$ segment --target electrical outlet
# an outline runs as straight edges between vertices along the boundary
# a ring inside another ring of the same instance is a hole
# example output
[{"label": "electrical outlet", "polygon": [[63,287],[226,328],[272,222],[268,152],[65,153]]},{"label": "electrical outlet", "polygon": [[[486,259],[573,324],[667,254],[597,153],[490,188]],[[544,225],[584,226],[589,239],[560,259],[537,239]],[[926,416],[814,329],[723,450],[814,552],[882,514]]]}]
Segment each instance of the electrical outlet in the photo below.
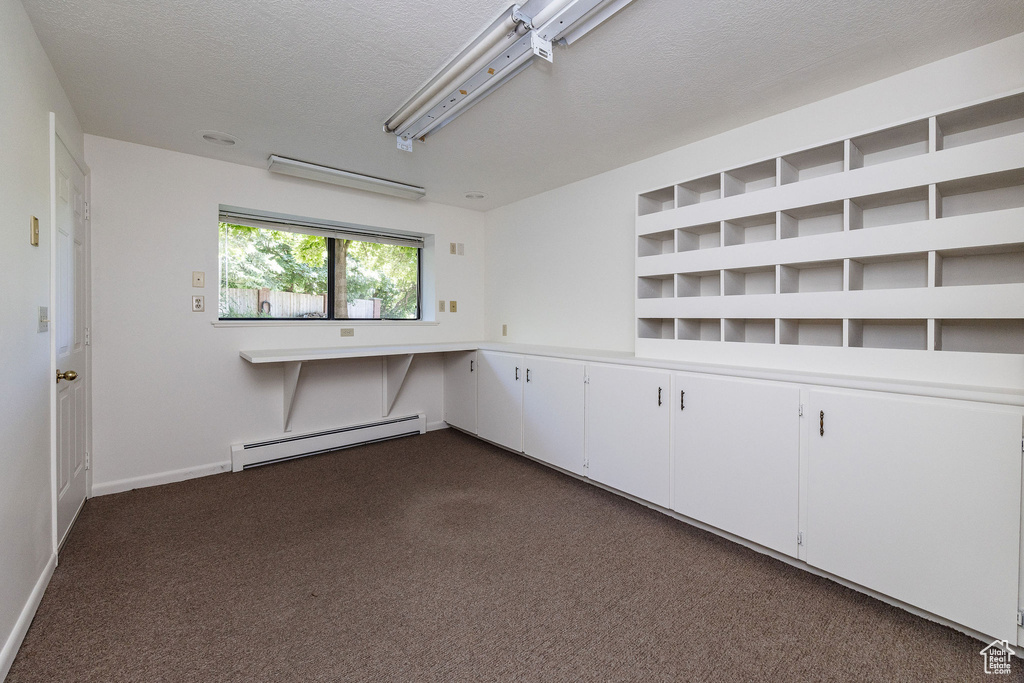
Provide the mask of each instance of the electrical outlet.
[{"label": "electrical outlet", "polygon": [[354,328],[340,328],[340,337],[354,337]]},{"label": "electrical outlet", "polygon": [[453,242],[451,243],[450,244],[450,254],[452,255],[456,255],[457,253],[457,244]]},{"label": "electrical outlet", "polygon": [[464,243],[457,243],[457,254],[461,256],[462,255],[464,255]]},{"label": "electrical outlet", "polygon": [[507,336],[507,330],[508,326],[507,324],[503,324],[502,327],[502,336]]},{"label": "electrical outlet", "polygon": [[443,300],[439,300],[439,304],[438,311],[441,312],[445,312],[445,301]]},{"label": "electrical outlet", "polygon": [[205,273],[200,271],[192,271],[192,283],[193,287],[200,288],[205,287]]},{"label": "electrical outlet", "polygon": [[457,311],[457,302],[454,300],[450,300],[449,303],[449,312],[454,313],[458,312]]},{"label": "electrical outlet", "polygon": [[204,296],[198,295],[194,295],[192,298],[192,312],[203,312],[205,309]]}]

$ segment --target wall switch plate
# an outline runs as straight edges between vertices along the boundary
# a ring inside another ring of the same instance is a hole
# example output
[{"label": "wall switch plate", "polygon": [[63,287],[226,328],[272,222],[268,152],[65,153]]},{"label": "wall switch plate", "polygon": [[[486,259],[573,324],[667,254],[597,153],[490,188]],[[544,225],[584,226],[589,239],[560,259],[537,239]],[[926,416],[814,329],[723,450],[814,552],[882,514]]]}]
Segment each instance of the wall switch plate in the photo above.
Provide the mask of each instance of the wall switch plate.
[{"label": "wall switch plate", "polygon": [[48,308],[41,305],[38,309],[38,321],[37,332],[47,332],[49,328]]},{"label": "wall switch plate", "polygon": [[340,337],[354,337],[354,328],[340,328]]},{"label": "wall switch plate", "polygon": [[457,243],[457,254],[461,256],[462,255],[464,255],[464,243]]},{"label": "wall switch plate", "polygon": [[32,216],[30,222],[30,246],[39,246],[39,222],[38,217]]},{"label": "wall switch plate", "polygon": [[507,324],[503,324],[502,327],[502,336],[507,336],[507,328],[508,328]]},{"label": "wall switch plate", "polygon": [[445,312],[445,301],[443,300],[439,300],[439,304],[438,309],[439,312]]},{"label": "wall switch plate", "polygon": [[192,312],[203,312],[205,309],[204,296],[198,295],[192,297]]},{"label": "wall switch plate", "polygon": [[450,244],[450,254],[452,255],[456,255],[457,253],[457,244],[453,242],[451,243]]},{"label": "wall switch plate", "polygon": [[192,271],[192,283],[193,287],[200,288],[205,287],[205,273],[200,271]]},{"label": "wall switch plate", "polygon": [[457,311],[457,302],[454,300],[450,300],[449,303],[449,312],[454,313],[458,312]]}]

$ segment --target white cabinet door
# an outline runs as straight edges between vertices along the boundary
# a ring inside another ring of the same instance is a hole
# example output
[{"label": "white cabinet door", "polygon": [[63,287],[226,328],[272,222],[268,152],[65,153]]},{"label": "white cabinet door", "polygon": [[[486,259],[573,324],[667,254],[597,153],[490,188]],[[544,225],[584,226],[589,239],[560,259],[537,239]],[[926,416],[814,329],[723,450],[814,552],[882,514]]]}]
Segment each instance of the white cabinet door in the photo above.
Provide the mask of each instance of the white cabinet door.
[{"label": "white cabinet door", "polygon": [[476,351],[450,352],[445,357],[444,398],[445,421],[450,425],[476,434],[477,424],[477,382]]},{"label": "white cabinet door", "polygon": [[996,638],[1016,639],[1021,489],[1021,412],[951,400],[899,397],[862,392],[821,390],[810,393],[808,467],[806,557],[808,563]]},{"label": "white cabinet door", "polygon": [[525,362],[523,417],[523,431],[524,451],[535,458],[577,474],[583,474],[584,450],[584,393],[585,365],[577,362],[527,356]]},{"label": "white cabinet door", "polygon": [[517,451],[522,451],[522,410],[524,363],[521,356],[481,350],[477,355],[478,367],[477,433],[480,437]]},{"label": "white cabinet door", "polygon": [[790,385],[677,373],[673,377],[671,408],[673,416],[673,491],[672,509],[693,518],[791,556],[797,557],[799,524],[799,449],[800,445],[799,388]]},{"label": "white cabinet door", "polygon": [[662,371],[607,365],[589,365],[587,370],[590,380],[587,390],[587,445],[588,477],[619,490],[664,507],[670,506],[670,452],[669,445],[670,423],[670,374]]}]

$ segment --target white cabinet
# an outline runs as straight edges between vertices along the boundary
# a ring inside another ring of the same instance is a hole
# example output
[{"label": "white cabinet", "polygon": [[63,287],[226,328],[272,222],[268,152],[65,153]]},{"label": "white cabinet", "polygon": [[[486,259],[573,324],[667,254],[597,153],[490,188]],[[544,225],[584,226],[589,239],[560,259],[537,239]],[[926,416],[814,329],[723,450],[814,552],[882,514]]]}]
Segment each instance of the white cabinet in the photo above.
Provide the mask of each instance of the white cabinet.
[{"label": "white cabinet", "polygon": [[797,557],[800,424],[799,409],[799,390],[795,385],[725,378],[677,372],[673,377],[673,391],[670,405],[673,417],[673,481],[672,510],[791,556]]},{"label": "white cabinet", "polygon": [[478,383],[477,418],[478,436],[516,451],[522,451],[523,381],[524,369],[522,356],[489,351],[480,351],[477,358],[479,367]]},{"label": "white cabinet", "polygon": [[524,450],[528,455],[576,474],[583,474],[584,452],[584,393],[585,367],[583,363],[530,356],[524,359],[523,438]]},{"label": "white cabinet", "polygon": [[1021,411],[949,400],[904,397],[837,390],[816,390],[809,393],[806,558],[810,564],[993,637],[1016,642],[1021,488]]},{"label": "white cabinet", "polygon": [[589,478],[658,505],[670,506],[670,376],[669,372],[610,365],[589,365],[588,369],[586,436]]},{"label": "white cabinet", "polygon": [[444,419],[450,425],[472,433],[477,433],[477,351],[462,351],[446,353],[444,376]]}]

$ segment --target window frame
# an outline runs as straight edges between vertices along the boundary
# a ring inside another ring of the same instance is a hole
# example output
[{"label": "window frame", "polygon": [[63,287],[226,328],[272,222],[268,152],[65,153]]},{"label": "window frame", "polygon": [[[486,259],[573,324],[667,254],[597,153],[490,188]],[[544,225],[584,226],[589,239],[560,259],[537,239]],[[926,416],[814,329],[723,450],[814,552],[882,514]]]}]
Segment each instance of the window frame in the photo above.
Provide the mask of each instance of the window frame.
[{"label": "window frame", "polygon": [[[312,227],[324,232],[337,232],[345,237],[331,237],[326,234],[318,235],[325,239],[327,252],[327,315],[322,318],[298,317],[220,317],[220,305],[224,289],[221,284],[224,262],[224,254],[218,252],[218,314],[217,323],[248,322],[278,323],[285,322],[320,323],[413,323],[425,321],[423,303],[424,285],[424,251],[426,247],[427,236],[410,233],[401,233],[379,228],[370,228],[363,226],[239,209],[221,205],[217,224],[240,225],[260,230],[272,230],[297,234],[311,234],[297,229],[288,230],[289,225],[294,228]],[[360,231],[369,236],[387,236],[393,234],[396,240],[418,241],[420,245],[391,245],[396,246],[408,246],[416,250],[416,316],[408,318],[335,318],[335,242],[340,239],[386,244],[386,241],[356,239]],[[263,218],[276,225],[248,225],[244,220],[237,223],[240,214],[252,217],[253,222],[260,222]]]}]

